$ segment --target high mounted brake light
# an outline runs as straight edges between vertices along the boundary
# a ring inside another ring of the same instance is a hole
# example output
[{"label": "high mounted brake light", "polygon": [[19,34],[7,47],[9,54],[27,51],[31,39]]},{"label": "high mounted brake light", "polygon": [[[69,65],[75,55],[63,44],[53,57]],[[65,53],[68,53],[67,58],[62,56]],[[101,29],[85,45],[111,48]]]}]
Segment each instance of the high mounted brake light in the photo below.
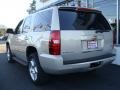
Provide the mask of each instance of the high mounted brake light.
[{"label": "high mounted brake light", "polygon": [[101,11],[95,9],[87,8],[74,7],[60,7],[59,10],[66,11],[76,11],[89,12],[101,13]]},{"label": "high mounted brake light", "polygon": [[76,10],[85,11],[91,11],[96,9],[84,8],[76,8]]},{"label": "high mounted brake light", "polygon": [[95,9],[85,8],[76,8],[76,11],[80,11],[89,12],[95,12],[100,13],[102,12]]}]

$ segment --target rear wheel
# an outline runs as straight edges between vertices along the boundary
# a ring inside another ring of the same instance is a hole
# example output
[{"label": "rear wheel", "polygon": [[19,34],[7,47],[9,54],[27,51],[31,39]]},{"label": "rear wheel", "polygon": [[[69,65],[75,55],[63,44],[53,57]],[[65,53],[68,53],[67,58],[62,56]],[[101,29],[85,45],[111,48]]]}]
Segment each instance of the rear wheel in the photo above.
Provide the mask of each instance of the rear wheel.
[{"label": "rear wheel", "polygon": [[32,53],[34,54],[30,54],[28,58],[29,59],[28,66],[29,73],[30,77],[34,84],[38,85],[39,84],[40,85],[45,83],[46,81],[47,83],[48,77],[48,76],[42,69],[40,65],[39,60],[37,53]]},{"label": "rear wheel", "polygon": [[14,61],[12,57],[12,54],[9,46],[7,46],[7,60],[9,63],[13,63]]}]

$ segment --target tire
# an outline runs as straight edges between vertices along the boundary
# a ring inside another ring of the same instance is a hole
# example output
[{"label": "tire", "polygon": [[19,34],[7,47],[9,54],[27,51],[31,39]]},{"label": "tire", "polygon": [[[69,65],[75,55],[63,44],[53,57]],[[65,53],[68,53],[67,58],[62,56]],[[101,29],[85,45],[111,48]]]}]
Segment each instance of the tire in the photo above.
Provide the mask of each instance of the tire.
[{"label": "tire", "polygon": [[86,73],[91,74],[96,74],[97,70],[98,69],[94,69],[94,70],[89,71]]},{"label": "tire", "polygon": [[28,58],[29,59],[28,66],[29,75],[32,81],[35,85],[40,85],[45,84],[48,80],[48,76],[42,69],[40,65],[39,59],[37,53],[32,53],[34,54],[30,54]]},{"label": "tire", "polygon": [[11,54],[10,46],[7,46],[7,53],[6,51],[7,59],[8,63],[14,63],[14,61],[12,57],[12,52]]}]

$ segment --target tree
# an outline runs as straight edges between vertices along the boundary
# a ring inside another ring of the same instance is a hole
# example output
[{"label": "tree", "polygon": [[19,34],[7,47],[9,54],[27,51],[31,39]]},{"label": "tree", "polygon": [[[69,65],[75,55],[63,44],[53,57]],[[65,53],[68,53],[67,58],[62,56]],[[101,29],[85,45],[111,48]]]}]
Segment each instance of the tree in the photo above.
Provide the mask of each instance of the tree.
[{"label": "tree", "polygon": [[0,36],[1,36],[5,35],[7,27],[3,25],[0,25]]},{"label": "tree", "polygon": [[36,0],[33,0],[31,4],[30,2],[30,9],[27,10],[28,13],[31,14],[35,12],[36,10]]}]

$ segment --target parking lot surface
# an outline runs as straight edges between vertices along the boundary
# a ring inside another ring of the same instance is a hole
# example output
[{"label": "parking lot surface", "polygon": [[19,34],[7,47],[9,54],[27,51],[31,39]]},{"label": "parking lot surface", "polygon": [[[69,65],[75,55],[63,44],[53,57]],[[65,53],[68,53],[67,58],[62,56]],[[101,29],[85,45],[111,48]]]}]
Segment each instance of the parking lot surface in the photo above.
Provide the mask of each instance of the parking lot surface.
[{"label": "parking lot surface", "polygon": [[0,56],[0,90],[120,90],[120,67],[115,65],[108,65],[100,69],[93,73],[79,73],[68,75],[56,76],[52,76],[48,83],[42,86],[36,86],[31,82],[27,73],[27,69],[26,67],[21,65],[17,63],[15,63],[11,64],[7,63],[6,56],[4,53],[1,53]]}]

